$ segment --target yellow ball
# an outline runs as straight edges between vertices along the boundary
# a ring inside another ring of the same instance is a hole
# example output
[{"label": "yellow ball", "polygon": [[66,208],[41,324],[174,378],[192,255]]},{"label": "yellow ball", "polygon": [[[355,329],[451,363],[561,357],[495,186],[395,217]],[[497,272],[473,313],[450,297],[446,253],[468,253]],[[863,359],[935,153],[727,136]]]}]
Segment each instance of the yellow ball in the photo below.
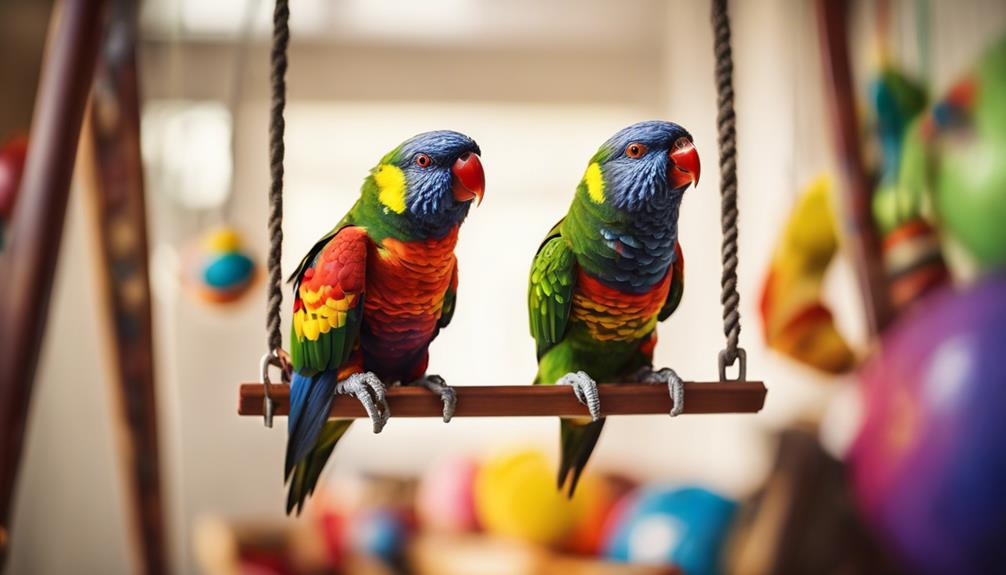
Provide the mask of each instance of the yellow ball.
[{"label": "yellow ball", "polygon": [[569,537],[586,508],[587,494],[592,491],[589,480],[583,481],[572,501],[556,488],[556,469],[540,451],[525,450],[502,454],[487,461],[480,470],[475,483],[475,502],[481,525],[491,534],[514,538],[539,545],[559,545]]},{"label": "yellow ball", "polygon": [[237,251],[241,246],[241,240],[239,234],[231,228],[222,227],[206,234],[203,239],[203,248],[209,252],[224,252],[224,253]]}]

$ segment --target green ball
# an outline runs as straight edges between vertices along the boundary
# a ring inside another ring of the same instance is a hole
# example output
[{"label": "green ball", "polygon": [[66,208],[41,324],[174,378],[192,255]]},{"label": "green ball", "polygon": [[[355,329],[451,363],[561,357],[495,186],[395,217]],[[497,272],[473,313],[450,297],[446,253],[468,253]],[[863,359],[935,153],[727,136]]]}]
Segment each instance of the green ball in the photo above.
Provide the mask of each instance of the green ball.
[{"label": "green ball", "polygon": [[941,138],[939,165],[935,175],[934,202],[936,210],[948,233],[970,253],[983,272],[1006,267],[1006,37],[983,56],[976,71],[973,109],[969,128],[962,130],[950,130]]},{"label": "green ball", "polygon": [[969,252],[983,271],[1000,269],[1006,266],[1006,163],[1006,134],[994,140],[973,141],[963,146],[945,149],[936,181],[935,206],[944,230]]}]

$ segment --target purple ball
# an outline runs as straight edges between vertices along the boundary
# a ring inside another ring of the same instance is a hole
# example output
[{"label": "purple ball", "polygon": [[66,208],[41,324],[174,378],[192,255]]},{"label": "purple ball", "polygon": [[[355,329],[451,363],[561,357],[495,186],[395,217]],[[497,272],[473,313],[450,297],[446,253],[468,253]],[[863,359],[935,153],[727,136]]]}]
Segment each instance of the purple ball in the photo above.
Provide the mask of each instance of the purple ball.
[{"label": "purple ball", "polygon": [[882,352],[864,368],[865,419],[848,458],[856,493],[863,515],[882,539],[890,543],[915,573],[989,573],[1006,571],[1006,353],[1006,277],[991,277],[963,291],[943,291],[921,301],[916,309],[885,334]]}]

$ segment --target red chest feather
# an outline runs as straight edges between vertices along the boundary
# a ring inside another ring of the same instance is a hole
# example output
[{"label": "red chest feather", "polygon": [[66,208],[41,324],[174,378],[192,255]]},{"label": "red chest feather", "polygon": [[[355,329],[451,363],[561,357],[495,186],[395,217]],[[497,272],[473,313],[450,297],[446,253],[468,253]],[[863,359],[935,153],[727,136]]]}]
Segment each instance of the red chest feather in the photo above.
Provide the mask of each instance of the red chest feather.
[{"label": "red chest feather", "polygon": [[451,284],[456,262],[453,251],[457,241],[457,227],[443,239],[409,242],[387,238],[379,245],[373,245],[368,254],[366,296],[364,304],[365,318],[370,334],[380,339],[382,343],[396,349],[410,349],[427,345],[435,332],[436,324],[440,317],[445,293]]},{"label": "red chest feather", "polygon": [[583,323],[594,338],[601,341],[612,340],[628,341],[642,338],[650,333],[656,323],[657,315],[665,302],[669,291],[673,270],[669,270],[665,277],[648,292],[639,294],[626,293],[606,286],[580,269],[571,312],[571,319]]}]

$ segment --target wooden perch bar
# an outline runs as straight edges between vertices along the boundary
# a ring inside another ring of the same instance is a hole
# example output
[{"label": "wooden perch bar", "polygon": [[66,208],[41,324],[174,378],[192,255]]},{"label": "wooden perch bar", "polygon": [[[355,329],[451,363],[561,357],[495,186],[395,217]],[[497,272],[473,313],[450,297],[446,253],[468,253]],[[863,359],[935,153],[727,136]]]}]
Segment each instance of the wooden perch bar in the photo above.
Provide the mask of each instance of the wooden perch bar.
[{"label": "wooden perch bar", "polygon": [[[589,415],[587,409],[577,400],[570,386],[546,385],[522,385],[518,386],[455,386],[457,394],[456,417],[585,416]],[[685,414],[734,413],[755,413],[762,410],[767,390],[762,382],[731,382],[685,382]],[[666,385],[639,384],[602,384],[598,386],[602,415],[668,414],[673,404]],[[443,405],[439,397],[422,388],[395,387],[386,391],[392,417],[441,417]],[[241,384],[238,414],[245,416],[262,416],[264,412],[264,385],[257,383]],[[356,397],[338,395],[333,402],[330,415],[334,418],[365,418],[366,414]],[[287,415],[289,411],[289,387],[281,384],[270,385],[276,415]]]}]

